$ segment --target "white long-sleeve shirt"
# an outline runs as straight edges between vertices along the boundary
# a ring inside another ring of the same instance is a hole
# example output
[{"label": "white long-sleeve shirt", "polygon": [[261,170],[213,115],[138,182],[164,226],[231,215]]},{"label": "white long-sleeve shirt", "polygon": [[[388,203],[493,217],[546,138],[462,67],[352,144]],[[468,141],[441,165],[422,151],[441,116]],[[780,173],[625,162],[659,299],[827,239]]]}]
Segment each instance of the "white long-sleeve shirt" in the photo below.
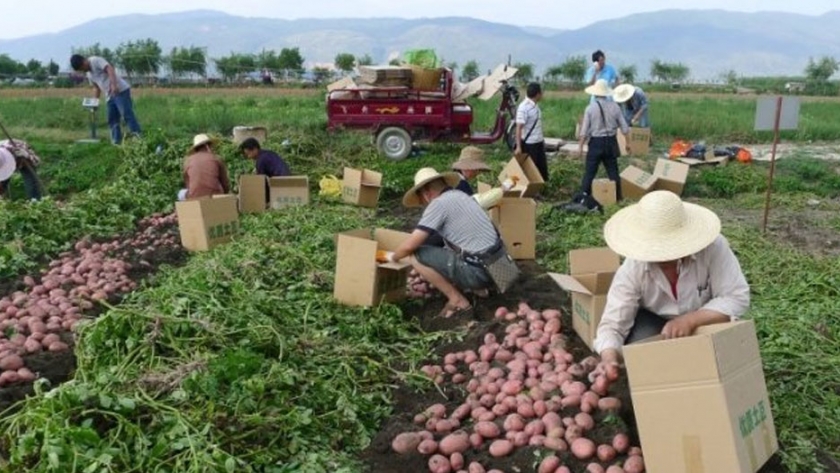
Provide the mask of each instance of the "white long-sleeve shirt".
[{"label": "white long-sleeve shirt", "polygon": [[701,309],[713,310],[729,316],[733,321],[739,318],[748,310],[750,299],[750,290],[737,259],[724,236],[718,236],[716,240],[703,250],[681,260],[678,267],[677,298],[673,296],[670,283],[656,264],[626,259],[617,271],[607,296],[607,300],[594,343],[594,350],[599,353],[607,349],[616,349],[620,351],[626,338],[633,326],[638,308],[644,308],[666,319],[670,319]]}]

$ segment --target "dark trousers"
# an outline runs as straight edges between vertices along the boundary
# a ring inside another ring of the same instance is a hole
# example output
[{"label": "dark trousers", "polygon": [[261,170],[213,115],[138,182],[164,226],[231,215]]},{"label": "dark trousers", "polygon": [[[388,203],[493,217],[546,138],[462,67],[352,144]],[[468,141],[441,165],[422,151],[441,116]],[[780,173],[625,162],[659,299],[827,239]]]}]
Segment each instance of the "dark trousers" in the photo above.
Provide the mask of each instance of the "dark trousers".
[{"label": "dark trousers", "polygon": [[625,340],[625,345],[634,343],[656,335],[659,335],[667,322],[667,320],[654,313],[643,308],[639,308],[637,312],[632,329]]},{"label": "dark trousers", "polygon": [[[26,165],[18,167],[18,171],[20,171],[27,200],[40,200],[42,197],[41,190],[34,170],[30,165]],[[4,196],[9,195],[9,186],[11,178],[0,183],[0,196]]]},{"label": "dark trousers", "polygon": [[599,165],[603,163],[610,180],[616,182],[616,198],[620,201],[622,197],[617,159],[621,155],[616,137],[591,137],[588,144],[588,151],[586,157],[585,170],[581,186],[581,190],[587,194],[592,196],[592,183],[597,173]]},{"label": "dark trousers", "polygon": [[548,182],[549,178],[545,148],[545,143],[542,141],[537,143],[523,143],[522,146],[523,147],[522,152],[530,156],[539,171],[541,176],[545,182]]}]

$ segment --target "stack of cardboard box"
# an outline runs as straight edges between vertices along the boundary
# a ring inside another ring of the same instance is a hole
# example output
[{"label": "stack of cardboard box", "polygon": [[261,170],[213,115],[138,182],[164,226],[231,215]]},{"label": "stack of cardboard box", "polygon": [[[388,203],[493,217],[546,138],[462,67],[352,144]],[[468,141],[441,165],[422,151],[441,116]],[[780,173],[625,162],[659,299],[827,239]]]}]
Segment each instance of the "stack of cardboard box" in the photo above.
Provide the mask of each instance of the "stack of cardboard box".
[{"label": "stack of cardboard box", "polygon": [[621,174],[621,184],[623,197],[628,199],[637,200],[649,192],[655,190],[668,190],[676,194],[681,195],[689,173],[689,165],[677,161],[665,159],[658,159],[653,174],[646,172],[635,166],[628,166]]}]

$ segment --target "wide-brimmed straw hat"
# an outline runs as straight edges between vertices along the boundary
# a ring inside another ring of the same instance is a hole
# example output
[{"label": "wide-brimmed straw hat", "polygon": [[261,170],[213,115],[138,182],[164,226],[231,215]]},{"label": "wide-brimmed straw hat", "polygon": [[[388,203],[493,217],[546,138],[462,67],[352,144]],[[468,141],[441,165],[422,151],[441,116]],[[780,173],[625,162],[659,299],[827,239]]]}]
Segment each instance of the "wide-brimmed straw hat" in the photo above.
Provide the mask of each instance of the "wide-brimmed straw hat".
[{"label": "wide-brimmed straw hat", "polygon": [[604,97],[613,95],[613,90],[609,86],[605,79],[598,79],[594,84],[589,86],[585,88],[585,93],[596,96],[604,96]]},{"label": "wide-brimmed straw hat", "polygon": [[18,166],[14,155],[8,150],[4,148],[0,148],[0,181],[4,181],[10,178]]},{"label": "wide-brimmed straw hat", "polygon": [[647,262],[663,262],[676,260],[696,253],[710,245],[720,234],[721,224],[717,215],[710,210],[695,204],[684,202],[675,194],[669,191],[661,190],[644,195],[639,202],[619,211],[608,220],[604,228],[604,236],[608,246],[617,253],[631,259]]},{"label": "wide-brimmed straw hat", "polygon": [[635,91],[635,86],[628,84],[621,84],[613,89],[613,99],[615,102],[622,103],[627,101],[634,95]]},{"label": "wide-brimmed straw hat", "polygon": [[216,144],[217,140],[211,137],[206,134],[199,134],[194,136],[192,146],[189,151],[192,151],[201,146],[208,144]]},{"label": "wide-brimmed straw hat", "polygon": [[461,171],[466,170],[473,170],[488,171],[492,169],[484,162],[484,152],[482,149],[475,146],[467,146],[462,149],[458,160],[451,165],[452,169]]},{"label": "wide-brimmed straw hat", "polygon": [[461,178],[457,173],[451,172],[439,173],[434,169],[430,167],[424,168],[417,171],[414,177],[414,186],[405,193],[402,202],[405,207],[417,207],[423,205],[419,197],[417,191],[429,183],[437,179],[443,179],[446,184],[451,187],[457,186]]}]

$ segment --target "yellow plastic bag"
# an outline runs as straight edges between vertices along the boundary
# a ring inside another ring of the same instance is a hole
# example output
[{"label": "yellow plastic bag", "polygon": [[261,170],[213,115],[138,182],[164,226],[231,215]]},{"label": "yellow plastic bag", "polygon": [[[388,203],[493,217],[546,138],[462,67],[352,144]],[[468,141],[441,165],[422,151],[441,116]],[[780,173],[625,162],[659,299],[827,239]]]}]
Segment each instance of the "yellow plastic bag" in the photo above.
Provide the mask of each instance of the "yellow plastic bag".
[{"label": "yellow plastic bag", "polygon": [[329,197],[340,197],[342,189],[342,181],[333,175],[328,175],[321,178],[319,182],[319,189],[320,187],[319,195]]}]

